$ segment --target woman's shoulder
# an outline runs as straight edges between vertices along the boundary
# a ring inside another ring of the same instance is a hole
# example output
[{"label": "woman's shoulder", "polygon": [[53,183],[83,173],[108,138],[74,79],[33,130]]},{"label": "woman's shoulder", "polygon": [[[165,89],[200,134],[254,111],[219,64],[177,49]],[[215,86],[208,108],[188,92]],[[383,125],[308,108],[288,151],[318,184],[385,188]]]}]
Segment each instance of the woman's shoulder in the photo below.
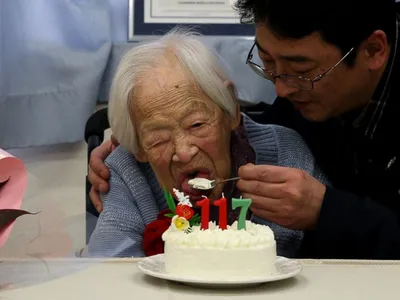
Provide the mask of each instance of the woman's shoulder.
[{"label": "woman's shoulder", "polygon": [[105,163],[109,168],[112,174],[117,175],[123,179],[131,180],[139,176],[143,176],[143,164],[139,163],[136,159],[134,155],[119,145],[107,158],[105,161]]},{"label": "woman's shoulder", "polygon": [[111,153],[104,162],[110,167],[113,168],[118,169],[121,167],[123,167],[132,163],[136,164],[136,160],[133,154],[128,151],[122,147],[118,145]]},{"label": "woman's shoulder", "polygon": [[305,159],[308,161],[314,161],[310,150],[300,134],[293,130],[279,125],[271,124],[260,124],[255,122],[246,116],[242,120],[248,136],[249,142],[255,151],[259,163],[263,163],[274,164],[282,166],[290,166],[295,167],[302,163]]},{"label": "woman's shoulder", "polygon": [[[133,154],[128,151],[120,146],[118,146],[108,157],[104,163],[109,167],[111,175],[110,180],[110,185],[114,181],[124,182],[125,184],[132,192],[134,194],[138,193],[138,191],[143,190],[145,186],[155,191],[159,191],[159,186],[155,175],[149,163],[138,162]],[[160,199],[159,193],[157,193],[157,199]]]},{"label": "woman's shoulder", "polygon": [[109,169],[112,175],[117,175],[122,178],[124,175],[129,173],[128,171],[132,170],[137,168],[137,162],[133,154],[128,151],[122,147],[118,145],[105,160],[105,164]]},{"label": "woman's shoulder", "polygon": [[277,142],[282,139],[287,139],[288,137],[300,140],[303,138],[295,131],[289,128],[280,125],[272,124],[264,124],[258,123],[254,121],[249,117],[247,115],[243,115],[243,124],[245,128],[250,141],[255,140],[260,140],[264,142],[266,141],[271,142]]}]

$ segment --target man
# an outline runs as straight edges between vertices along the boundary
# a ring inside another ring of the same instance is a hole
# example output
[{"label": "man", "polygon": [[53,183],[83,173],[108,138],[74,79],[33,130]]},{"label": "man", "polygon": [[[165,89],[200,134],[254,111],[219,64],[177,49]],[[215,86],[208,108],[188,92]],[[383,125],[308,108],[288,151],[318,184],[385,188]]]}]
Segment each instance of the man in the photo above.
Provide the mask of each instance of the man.
[{"label": "man", "polygon": [[[299,132],[309,145],[318,163],[333,183],[334,188],[326,187],[300,170],[266,166],[246,165],[239,170],[241,178],[237,184],[243,195],[253,199],[252,213],[289,228],[303,230],[305,234],[302,249],[302,257],[323,258],[393,259],[400,259],[400,147],[395,138],[400,132],[400,97],[399,18],[396,13],[396,4],[394,0],[341,0],[331,1],[303,0],[238,0],[236,6],[243,20],[256,23],[255,45],[250,52],[246,63],[259,75],[275,83],[278,96],[274,104],[266,108],[263,118],[265,123],[273,123],[289,127]],[[109,154],[105,145],[94,152],[91,166],[98,174],[105,156]],[[263,63],[261,67],[252,61],[253,51],[257,51]],[[91,171],[91,181],[97,187],[98,177]]]}]

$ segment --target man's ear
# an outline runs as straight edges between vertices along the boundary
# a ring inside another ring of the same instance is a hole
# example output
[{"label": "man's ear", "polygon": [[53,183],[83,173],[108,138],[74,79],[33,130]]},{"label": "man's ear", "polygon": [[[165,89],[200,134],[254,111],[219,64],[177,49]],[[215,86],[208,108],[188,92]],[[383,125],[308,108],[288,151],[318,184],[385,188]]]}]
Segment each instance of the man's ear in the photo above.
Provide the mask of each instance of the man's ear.
[{"label": "man's ear", "polygon": [[389,56],[389,47],[386,34],[381,30],[375,30],[366,41],[365,46],[365,51],[367,60],[368,68],[371,70],[378,70],[382,68],[385,64]]},{"label": "man's ear", "polygon": [[[240,124],[241,122],[241,113],[240,106],[238,103],[236,106],[236,112],[235,117],[232,118],[231,127],[232,130],[236,129]],[[224,84],[228,89],[234,99],[237,101],[236,92],[235,87],[232,81],[225,81]]]}]

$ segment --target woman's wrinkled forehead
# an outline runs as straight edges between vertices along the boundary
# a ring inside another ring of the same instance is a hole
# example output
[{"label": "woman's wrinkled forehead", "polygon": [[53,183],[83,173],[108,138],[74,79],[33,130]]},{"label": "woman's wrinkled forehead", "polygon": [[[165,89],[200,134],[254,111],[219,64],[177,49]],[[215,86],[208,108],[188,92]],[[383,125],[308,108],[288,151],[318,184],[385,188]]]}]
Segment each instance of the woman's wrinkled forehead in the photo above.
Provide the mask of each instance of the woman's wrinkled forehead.
[{"label": "woman's wrinkled forehead", "polygon": [[138,103],[138,107],[145,107],[149,102],[153,105],[162,104],[170,101],[174,102],[178,100],[181,101],[188,97],[201,97],[202,91],[197,87],[195,83],[188,80],[179,80],[175,81],[163,82],[157,81],[151,82],[140,86],[138,95],[137,93],[135,101]]},{"label": "woman's wrinkled forehead", "polygon": [[155,74],[146,78],[142,79],[134,96],[133,103],[133,112],[140,115],[143,117],[147,118],[151,115],[161,114],[169,111],[179,113],[180,109],[178,108],[186,108],[186,109],[196,102],[197,103],[204,103],[204,110],[208,106],[213,107],[212,102],[208,97],[192,79],[181,72],[170,72],[169,73]]}]

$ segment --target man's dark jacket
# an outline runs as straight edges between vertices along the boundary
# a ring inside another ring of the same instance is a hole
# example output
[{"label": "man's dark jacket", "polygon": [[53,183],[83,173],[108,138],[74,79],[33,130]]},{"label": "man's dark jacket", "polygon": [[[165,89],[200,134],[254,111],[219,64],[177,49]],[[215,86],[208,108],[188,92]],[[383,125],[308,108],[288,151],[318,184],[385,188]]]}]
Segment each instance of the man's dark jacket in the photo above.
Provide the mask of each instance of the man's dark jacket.
[{"label": "man's dark jacket", "polygon": [[400,49],[395,53],[396,44],[393,44],[391,57],[385,72],[371,102],[363,112],[364,116],[357,124],[351,115],[321,123],[313,123],[304,119],[288,100],[279,98],[270,106],[266,108],[261,118],[263,122],[282,125],[293,129],[302,135],[314,154],[317,162],[333,183],[334,188],[327,188],[323,203],[317,228],[306,232],[300,256],[310,258],[379,259],[400,259],[400,63]]}]

